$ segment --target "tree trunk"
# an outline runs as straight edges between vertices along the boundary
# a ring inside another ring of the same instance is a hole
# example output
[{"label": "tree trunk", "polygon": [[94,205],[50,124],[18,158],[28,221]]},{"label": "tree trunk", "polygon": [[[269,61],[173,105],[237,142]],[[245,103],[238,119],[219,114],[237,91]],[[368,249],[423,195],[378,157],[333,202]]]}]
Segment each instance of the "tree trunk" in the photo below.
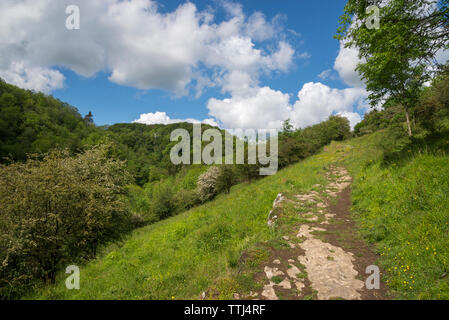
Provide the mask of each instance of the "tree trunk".
[{"label": "tree trunk", "polygon": [[406,119],[408,130],[408,134],[410,138],[412,136],[412,132],[411,127],[409,116],[408,110],[406,107],[404,108],[405,112]]}]

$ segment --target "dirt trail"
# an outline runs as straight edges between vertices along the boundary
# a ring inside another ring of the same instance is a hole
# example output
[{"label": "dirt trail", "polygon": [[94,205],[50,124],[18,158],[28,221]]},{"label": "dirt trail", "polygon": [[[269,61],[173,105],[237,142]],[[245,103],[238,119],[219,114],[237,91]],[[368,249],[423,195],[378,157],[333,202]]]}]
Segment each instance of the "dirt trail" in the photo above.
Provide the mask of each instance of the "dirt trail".
[{"label": "dirt trail", "polygon": [[[288,197],[280,193],[274,203],[274,208],[281,208],[287,203],[300,207],[308,209],[306,213],[299,212],[301,223],[293,227],[283,235],[283,240],[288,244],[286,248],[270,248],[271,253],[270,262],[264,265],[262,271],[256,275],[256,280],[263,286],[259,292],[252,292],[248,295],[234,295],[238,299],[267,299],[271,300],[284,299],[385,299],[386,286],[381,282],[380,289],[368,290],[365,285],[365,280],[370,275],[365,273],[367,266],[376,264],[378,258],[371,247],[364,242],[358,234],[355,224],[350,215],[351,200],[350,195],[350,187],[352,180],[345,168],[333,166],[329,169],[326,176],[329,183],[325,186],[317,185],[313,187],[321,192],[313,191]],[[269,216],[268,226],[275,226],[278,220],[282,221],[282,214],[273,215],[274,209]]]}]

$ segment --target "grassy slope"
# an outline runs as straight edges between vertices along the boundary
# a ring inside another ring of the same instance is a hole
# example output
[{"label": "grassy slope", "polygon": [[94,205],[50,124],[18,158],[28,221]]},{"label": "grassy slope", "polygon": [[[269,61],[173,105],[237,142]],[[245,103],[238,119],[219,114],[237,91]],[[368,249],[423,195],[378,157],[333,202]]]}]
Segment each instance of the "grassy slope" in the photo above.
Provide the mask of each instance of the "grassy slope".
[{"label": "grassy slope", "polygon": [[[367,240],[377,243],[382,265],[387,272],[386,279],[391,290],[397,293],[399,298],[436,299],[449,299],[449,276],[445,276],[449,269],[449,157],[443,152],[425,152],[418,150],[409,150],[397,161],[386,165],[381,160],[382,152],[377,146],[382,139],[388,139],[382,131],[372,135],[347,142],[354,147],[352,154],[346,160],[347,165],[355,179],[353,187],[353,212],[359,222],[361,230]],[[447,138],[439,144],[449,146],[449,139]]]},{"label": "grassy slope", "polygon": [[57,285],[39,290],[38,298],[51,299],[182,299],[197,298],[202,291],[215,284],[215,280],[228,278],[237,266],[239,257],[243,251],[258,242],[268,240],[275,237],[266,225],[268,213],[278,192],[295,192],[309,189],[312,185],[324,182],[323,157],[314,157],[281,171],[277,174],[251,183],[234,186],[229,195],[221,195],[215,200],[177,216],[137,230],[124,241],[123,245],[110,245],[100,257],[80,269],[81,289],[69,291],[64,287],[65,279],[68,275],[61,273],[57,279]]},{"label": "grassy slope", "polygon": [[279,236],[270,232],[266,225],[267,215],[278,192],[294,192],[307,191],[315,184],[324,183],[323,173],[327,164],[343,159],[354,178],[353,193],[353,212],[359,223],[361,231],[369,241],[376,243],[381,257],[380,262],[387,271],[386,280],[399,297],[424,298],[449,298],[449,276],[443,277],[449,269],[448,227],[449,215],[449,157],[412,153],[400,163],[387,166],[381,165],[382,152],[377,146],[379,141],[385,138],[382,131],[372,135],[340,143],[334,143],[320,154],[281,171],[276,175],[252,183],[235,186],[229,195],[222,195],[212,202],[156,224],[137,230],[120,245],[112,245],[96,260],[81,268],[81,289],[77,291],[64,289],[65,274],[61,273],[57,280],[59,284],[39,290],[38,298],[50,299],[183,299],[197,298],[200,293],[211,286],[217,286],[219,292],[225,292],[220,298],[230,298],[235,286],[241,285],[230,280],[239,266],[238,261],[243,251],[254,249],[256,243],[275,239]]}]

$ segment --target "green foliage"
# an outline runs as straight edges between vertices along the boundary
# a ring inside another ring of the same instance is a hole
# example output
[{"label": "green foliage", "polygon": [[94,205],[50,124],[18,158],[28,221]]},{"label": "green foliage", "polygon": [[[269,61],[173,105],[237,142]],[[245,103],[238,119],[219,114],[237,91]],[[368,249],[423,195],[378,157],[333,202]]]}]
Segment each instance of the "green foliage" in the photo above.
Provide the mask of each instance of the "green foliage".
[{"label": "green foliage", "polygon": [[281,168],[305,158],[317,152],[322,147],[332,141],[338,141],[346,139],[350,136],[350,130],[349,121],[345,118],[338,116],[331,116],[328,120],[321,123],[291,132],[282,132],[279,137],[279,165]]},{"label": "green foliage", "polygon": [[127,196],[128,206],[131,212],[135,215],[140,217],[143,221],[143,223],[153,223],[159,220],[155,214],[151,210],[151,204],[150,199],[145,191],[145,189],[137,185],[132,184],[127,186]]},{"label": "green foliage", "polygon": [[360,122],[354,127],[354,136],[361,136],[367,134],[373,133],[379,130],[384,129],[392,125],[405,122],[405,117],[400,106],[391,106],[381,111],[374,109],[364,115],[364,119]]},{"label": "green foliage", "polygon": [[408,148],[412,140],[408,137],[403,135],[403,128],[396,126],[392,126],[387,129],[385,139],[379,142],[379,146],[383,151],[383,156],[385,160],[387,160],[393,157],[397,154]]},{"label": "green foliage", "polygon": [[292,124],[291,125],[291,121],[292,120],[288,119],[283,122],[282,131],[284,134],[288,134],[293,132],[295,130],[293,130],[294,128]]},{"label": "green foliage", "polygon": [[424,129],[431,133],[449,131],[449,65],[446,65],[446,70],[433,80],[433,85],[425,89],[422,93],[418,104],[415,111],[415,116]]},{"label": "green foliage", "polygon": [[169,175],[167,170],[163,168],[155,166],[156,165],[150,165],[148,168],[149,173],[148,176],[148,182],[159,181],[163,179],[168,177]]},{"label": "green foliage", "polygon": [[156,183],[153,189],[152,201],[151,203],[152,211],[156,216],[160,220],[167,218],[172,215],[176,210],[176,204],[173,200],[174,196],[173,186],[171,179],[169,179]]},{"label": "green foliage", "polygon": [[198,196],[197,192],[194,188],[193,190],[180,189],[175,193],[174,197],[174,201],[176,205],[177,212],[182,212],[187,210],[201,203],[200,202],[198,198]]},{"label": "green foliage", "polygon": [[[97,127],[93,122],[93,116],[90,111],[84,118],[79,114],[77,109],[50,96],[21,89],[17,87],[6,83],[0,79],[0,163],[5,163],[5,156],[11,161],[25,161],[28,154],[41,154],[56,148],[68,148],[72,154],[76,153],[98,144],[111,144],[109,156],[118,158],[126,162],[127,168],[137,185],[144,186],[147,182],[157,181],[174,175],[183,170],[181,166],[174,166],[170,160],[170,149],[176,142],[170,142],[170,135],[173,130],[179,128],[184,128],[192,134],[193,126],[189,123],[181,123],[166,125],[125,124]],[[207,125],[203,125],[203,130],[211,127]]]},{"label": "green foliage", "polygon": [[68,148],[73,152],[81,148],[83,139],[87,137],[95,128],[92,126],[87,126],[84,120],[75,108],[50,96],[21,89],[6,83],[0,78],[0,162],[4,163],[6,157],[15,160],[26,160],[28,153],[44,153],[56,147],[63,147]]},{"label": "green foliage", "polygon": [[[172,147],[178,142],[171,142],[170,139],[171,132],[176,129],[184,129],[188,131],[193,138],[193,125],[190,123],[178,123],[166,125],[149,125],[134,123],[124,123],[122,124],[115,124],[104,128],[101,135],[95,134],[97,139],[106,139],[115,145],[113,154],[121,160],[127,161],[128,169],[134,178],[136,184],[143,186],[147,183],[164,179],[170,176],[174,176],[186,169],[186,166],[181,165],[177,166],[172,163],[170,159],[170,154]],[[212,127],[202,124],[202,131]],[[92,143],[98,143],[99,141],[92,139]],[[193,142],[191,140],[191,150],[193,150],[192,146]]]},{"label": "green foliage", "polygon": [[230,228],[227,224],[222,222],[218,222],[211,225],[207,228],[203,230],[199,233],[199,239],[198,244],[200,248],[204,253],[209,254],[215,252],[219,250],[225,246],[227,241],[232,237]]},{"label": "green foliage", "polygon": [[[348,0],[344,13],[340,20],[339,36],[337,38],[344,41],[346,46],[358,48],[360,57],[362,61],[357,68],[365,82],[373,107],[386,98],[402,106],[407,114],[414,109],[423,85],[432,78],[437,66],[434,62],[438,50],[449,48],[449,25],[447,17],[449,13],[448,0],[440,1],[439,5],[430,4],[428,0],[392,0],[375,3],[380,7],[380,27],[368,29],[365,22],[369,15],[366,10],[371,3],[365,0]],[[412,134],[411,125],[408,120],[408,130],[410,137]]]},{"label": "green foliage", "polygon": [[180,182],[179,183],[180,188],[188,190],[191,190],[196,189],[199,176],[208,170],[208,166],[202,165],[191,165],[187,171],[187,167],[183,172],[180,173],[179,178]]},{"label": "green foliage", "polygon": [[216,182],[216,188],[218,193],[229,193],[231,189],[232,186],[236,183],[237,179],[237,177],[235,171],[234,166],[230,165],[221,165],[220,168],[220,172]]},{"label": "green foliage", "polygon": [[406,120],[405,115],[401,106],[392,102],[387,103],[382,111],[374,110],[365,115],[364,119],[355,127],[354,134],[359,136],[377,131],[383,129],[387,129],[389,133],[383,144],[386,153],[394,153],[399,152],[405,148],[410,143],[417,143],[433,136],[443,135],[449,131],[449,73],[446,71],[439,74],[433,81],[432,85],[420,91],[417,104],[414,109],[410,114],[412,121],[412,127],[415,134],[411,139],[403,135]]},{"label": "green foliage", "polygon": [[163,176],[159,179],[146,184],[144,187],[133,185],[128,186],[128,195],[129,205],[133,213],[141,217],[145,224],[150,224],[187,210],[201,203],[197,193],[197,185],[198,177],[206,171],[209,167],[201,165],[193,165],[189,167],[184,167],[178,174],[170,176]]},{"label": "green foliage", "polygon": [[72,261],[94,257],[98,246],[108,240],[116,238],[122,233],[130,229],[130,218],[123,197],[125,184],[129,181],[123,163],[107,157],[107,147],[103,146],[90,149],[72,158],[69,151],[53,151],[43,156],[42,161],[29,158],[26,162],[0,166],[0,297],[11,298],[21,293],[30,285],[37,280],[54,281],[56,271],[63,265]]}]

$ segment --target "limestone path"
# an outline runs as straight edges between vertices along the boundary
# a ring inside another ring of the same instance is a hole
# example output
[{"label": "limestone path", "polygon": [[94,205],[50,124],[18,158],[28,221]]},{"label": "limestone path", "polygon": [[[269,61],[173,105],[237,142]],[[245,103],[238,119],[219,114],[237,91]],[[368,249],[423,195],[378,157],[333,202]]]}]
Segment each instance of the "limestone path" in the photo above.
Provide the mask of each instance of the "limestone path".
[{"label": "limestone path", "polygon": [[300,210],[297,214],[301,215],[301,223],[283,235],[283,240],[288,244],[287,248],[272,248],[270,260],[256,277],[261,287],[260,292],[251,292],[246,295],[234,294],[235,299],[266,299],[270,300],[287,299],[317,299],[321,300],[336,299],[385,299],[386,288],[382,282],[380,289],[374,289],[368,290],[365,285],[365,280],[370,275],[365,273],[367,266],[376,264],[378,258],[373,249],[364,242],[358,234],[356,226],[349,213],[351,205],[350,194],[350,187],[352,180],[345,168],[334,166],[328,170],[326,177],[328,181],[327,186],[315,185],[314,189],[319,190],[287,197],[283,194],[279,194],[274,202],[272,211],[269,216],[268,225],[274,227],[282,217],[275,215],[276,207],[281,209],[286,203],[307,209],[305,213]]}]

